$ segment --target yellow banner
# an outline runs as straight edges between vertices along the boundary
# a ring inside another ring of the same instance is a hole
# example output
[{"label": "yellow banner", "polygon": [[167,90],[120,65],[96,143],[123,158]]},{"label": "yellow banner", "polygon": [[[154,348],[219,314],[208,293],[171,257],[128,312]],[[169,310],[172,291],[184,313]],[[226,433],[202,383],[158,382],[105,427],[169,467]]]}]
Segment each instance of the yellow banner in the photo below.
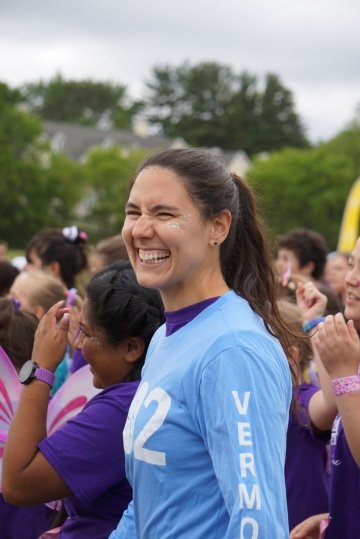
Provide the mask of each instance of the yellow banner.
[{"label": "yellow banner", "polygon": [[340,251],[352,251],[359,236],[360,208],[360,177],[355,182],[348,196],[344,211],[340,229],[337,250]]}]

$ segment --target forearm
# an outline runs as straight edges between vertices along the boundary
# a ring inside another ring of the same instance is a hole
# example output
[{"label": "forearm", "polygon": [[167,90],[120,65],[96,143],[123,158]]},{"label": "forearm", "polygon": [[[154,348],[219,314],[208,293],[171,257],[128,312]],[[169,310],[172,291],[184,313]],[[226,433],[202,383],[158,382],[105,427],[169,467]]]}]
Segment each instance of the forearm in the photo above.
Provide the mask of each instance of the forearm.
[{"label": "forearm", "polygon": [[311,421],[315,427],[321,430],[330,430],[337,413],[337,406],[335,396],[333,391],[331,379],[326,371],[318,353],[315,347],[313,345],[314,357],[321,390],[321,391],[314,395],[309,404],[309,413]]},{"label": "forearm", "polygon": [[40,440],[46,437],[46,421],[50,390],[50,386],[46,383],[38,380],[34,380],[30,384],[23,387],[18,407],[9,429],[4,452],[3,475],[3,491],[5,494],[21,489],[23,474],[26,474],[26,469],[33,461],[38,451],[37,446]]}]

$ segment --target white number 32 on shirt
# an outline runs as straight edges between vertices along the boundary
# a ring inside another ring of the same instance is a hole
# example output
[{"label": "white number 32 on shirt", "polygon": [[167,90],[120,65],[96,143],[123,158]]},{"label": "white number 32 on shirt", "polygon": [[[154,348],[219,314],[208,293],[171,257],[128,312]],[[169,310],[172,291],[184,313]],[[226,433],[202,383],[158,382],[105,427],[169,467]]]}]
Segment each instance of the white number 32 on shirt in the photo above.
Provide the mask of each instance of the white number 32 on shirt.
[{"label": "white number 32 on shirt", "polygon": [[[148,382],[144,382],[139,388],[130,407],[126,424],[123,432],[124,448],[126,454],[133,452],[136,459],[152,464],[166,466],[166,456],[165,452],[158,451],[147,449],[144,445],[151,437],[163,424],[171,405],[171,398],[164,390],[158,387],[153,389],[148,393],[149,386]],[[134,441],[134,428],[136,419],[142,405],[147,408],[154,401],[158,404],[154,413],[145,424]]]}]

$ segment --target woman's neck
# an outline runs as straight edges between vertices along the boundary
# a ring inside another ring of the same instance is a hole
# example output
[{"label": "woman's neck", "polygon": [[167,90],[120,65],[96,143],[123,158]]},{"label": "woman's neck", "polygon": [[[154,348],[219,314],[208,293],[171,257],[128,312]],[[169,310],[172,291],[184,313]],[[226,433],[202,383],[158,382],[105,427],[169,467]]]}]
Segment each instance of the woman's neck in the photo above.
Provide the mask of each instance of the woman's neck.
[{"label": "woman's neck", "polygon": [[161,295],[165,310],[169,312],[177,311],[184,308],[201,302],[208,299],[221,296],[230,290],[224,281],[223,281],[215,286],[207,286],[203,288],[199,287],[198,283],[194,283],[193,289],[187,292],[183,290],[179,290],[175,293],[169,290],[160,290]]}]

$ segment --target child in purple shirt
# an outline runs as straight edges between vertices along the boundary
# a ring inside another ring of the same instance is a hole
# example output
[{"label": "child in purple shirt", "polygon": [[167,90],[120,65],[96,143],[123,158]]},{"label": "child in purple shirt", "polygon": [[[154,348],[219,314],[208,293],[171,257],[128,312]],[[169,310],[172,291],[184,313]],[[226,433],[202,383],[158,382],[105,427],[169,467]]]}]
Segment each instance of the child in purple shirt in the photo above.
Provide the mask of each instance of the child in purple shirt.
[{"label": "child in purple shirt", "polygon": [[316,512],[321,514],[329,510],[328,492],[329,488],[328,455],[327,446],[330,436],[330,431],[321,431],[315,428],[311,423],[308,411],[311,398],[319,392],[319,388],[312,384],[302,383],[299,387],[297,393],[298,404],[300,409],[300,417],[298,418],[291,414],[289,421],[285,467],[285,473],[289,520],[289,528],[291,529],[297,524]]},{"label": "child in purple shirt", "polygon": [[290,530],[297,524],[316,512],[322,513],[328,511],[329,506],[328,493],[328,457],[327,444],[330,439],[331,426],[336,414],[336,408],[330,398],[329,402],[318,385],[305,383],[303,379],[306,368],[313,356],[313,352],[310,339],[302,335],[302,314],[297,305],[285,300],[278,300],[279,311],[293,331],[292,360],[297,364],[299,372],[299,386],[295,390],[297,409],[290,414],[287,438],[285,469],[286,490],[288,507],[289,525]]},{"label": "child in purple shirt", "polygon": [[[163,309],[160,297],[156,291],[139,287],[129,263],[119,262],[94,275],[88,284],[80,319],[80,332],[75,344],[91,367],[94,386],[103,390],[92,398],[78,415],[50,436],[46,437],[45,422],[52,373],[63,356],[69,325],[68,309],[61,303],[54,305],[40,323],[35,339],[32,358],[38,365],[34,379],[26,379],[18,408],[10,429],[5,449],[3,490],[6,498],[16,505],[28,505],[62,499],[68,516],[61,527],[60,536],[65,539],[85,538],[106,539],[131,499],[132,493],[125,476],[122,431],[130,404],[139,382],[140,373],[148,344],[154,332],[163,321]],[[37,378],[38,368],[42,369],[41,378]]]}]

